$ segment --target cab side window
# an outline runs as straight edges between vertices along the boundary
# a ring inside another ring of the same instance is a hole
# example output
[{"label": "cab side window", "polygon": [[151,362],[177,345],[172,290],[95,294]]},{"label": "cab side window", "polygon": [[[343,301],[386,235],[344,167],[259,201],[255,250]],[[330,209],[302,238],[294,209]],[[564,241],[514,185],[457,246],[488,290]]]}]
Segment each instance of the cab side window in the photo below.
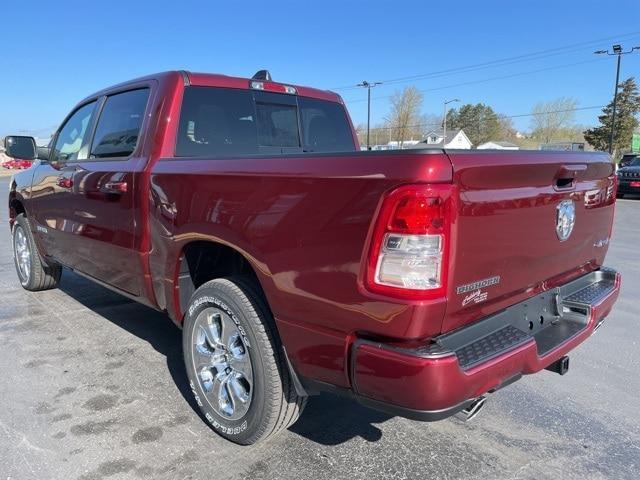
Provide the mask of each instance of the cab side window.
[{"label": "cab side window", "polygon": [[57,136],[54,148],[50,157],[52,161],[64,163],[71,161],[71,162],[88,158],[87,157],[86,151],[81,151],[85,143],[85,138],[96,103],[95,101],[80,107],[67,121],[59,132]]},{"label": "cab side window", "polygon": [[98,121],[91,150],[91,158],[109,158],[126,157],[132,154],[136,147],[149,95],[149,89],[144,88],[112,95],[107,98]]}]

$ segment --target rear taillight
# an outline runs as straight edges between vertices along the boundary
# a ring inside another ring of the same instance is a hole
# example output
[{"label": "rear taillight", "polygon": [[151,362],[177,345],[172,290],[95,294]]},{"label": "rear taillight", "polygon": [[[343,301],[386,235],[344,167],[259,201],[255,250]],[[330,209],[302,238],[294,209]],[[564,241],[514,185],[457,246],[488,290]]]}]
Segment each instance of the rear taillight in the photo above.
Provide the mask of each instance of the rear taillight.
[{"label": "rear taillight", "polygon": [[379,211],[371,238],[367,261],[365,279],[367,288],[374,292],[392,296],[416,299],[432,298],[444,295],[446,284],[446,266],[451,210],[451,185],[410,185],[398,188],[385,197]]},{"label": "rear taillight", "polygon": [[606,204],[611,204],[615,202],[617,192],[618,184],[618,179],[616,175],[611,175],[608,179],[606,190],[606,201],[605,199]]}]

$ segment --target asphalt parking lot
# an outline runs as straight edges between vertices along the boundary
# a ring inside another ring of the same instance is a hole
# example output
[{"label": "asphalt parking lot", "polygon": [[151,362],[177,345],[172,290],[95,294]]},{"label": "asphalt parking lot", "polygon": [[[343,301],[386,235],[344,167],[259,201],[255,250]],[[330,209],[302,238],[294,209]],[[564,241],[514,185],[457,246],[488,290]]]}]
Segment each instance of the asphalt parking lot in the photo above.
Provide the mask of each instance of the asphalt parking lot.
[{"label": "asphalt parking lot", "polygon": [[[0,227],[0,479],[114,479],[137,478],[172,479],[273,479],[474,478],[497,479],[638,479],[640,472],[640,338],[636,313],[640,306],[640,199],[619,200],[608,263],[624,275],[623,289],[615,310],[598,333],[571,355],[571,370],[563,377],[547,372],[527,377],[490,398],[483,412],[469,424],[453,419],[431,424],[414,422],[371,411],[350,401],[326,395],[313,397],[298,424],[266,444],[240,448],[215,435],[201,420],[189,392],[182,365],[180,332],[165,316],[108,291],[66,271],[59,290],[29,294],[20,287],[14,271],[8,227]],[[8,177],[0,178],[0,198],[7,198]]]}]

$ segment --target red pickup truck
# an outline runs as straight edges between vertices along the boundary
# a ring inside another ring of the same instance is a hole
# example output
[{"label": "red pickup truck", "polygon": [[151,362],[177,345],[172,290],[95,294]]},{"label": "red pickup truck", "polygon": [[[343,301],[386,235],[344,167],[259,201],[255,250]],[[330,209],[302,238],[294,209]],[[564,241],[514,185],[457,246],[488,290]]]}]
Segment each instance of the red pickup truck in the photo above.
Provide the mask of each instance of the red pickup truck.
[{"label": "red pickup truck", "polygon": [[567,353],[589,337],[609,313],[619,293],[620,274],[603,266],[610,239],[616,196],[616,179],[610,157],[602,153],[427,150],[361,152],[343,101],[333,92],[273,82],[265,71],[250,79],[180,71],[154,75],[117,85],[85,98],[65,119],[48,148],[36,152],[31,137],[7,136],[4,146],[10,156],[35,159],[34,167],[12,177],[8,202],[17,275],[24,288],[33,291],[56,287],[63,266],[157,310],[165,311],[182,330],[185,365],[197,403],[214,430],[235,443],[252,444],[290,426],[299,416],[309,395],[327,391],[350,396],[368,406],[413,419],[433,421],[458,413],[471,417],[482,407],[486,395],[542,368],[565,374],[568,367]]}]

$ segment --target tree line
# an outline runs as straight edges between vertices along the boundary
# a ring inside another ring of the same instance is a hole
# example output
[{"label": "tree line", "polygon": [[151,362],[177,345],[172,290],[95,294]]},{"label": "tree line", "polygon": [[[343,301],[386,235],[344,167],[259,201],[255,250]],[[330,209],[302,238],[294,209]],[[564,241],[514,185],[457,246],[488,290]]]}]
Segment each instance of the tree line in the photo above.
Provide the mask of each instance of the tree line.
[{"label": "tree line", "polygon": [[[613,108],[613,100],[604,108],[599,118],[599,125],[589,128],[575,123],[575,112],[579,105],[576,99],[566,97],[561,97],[550,101],[537,103],[532,109],[529,132],[523,133],[517,132],[510,117],[495,111],[491,106],[482,103],[464,104],[457,108],[450,108],[446,114],[448,131],[462,129],[475,147],[489,141],[509,141],[523,148],[537,148],[541,144],[561,141],[576,142],[586,142],[596,150],[608,150]],[[422,114],[423,95],[415,86],[409,86],[394,93],[390,98],[389,111],[382,124],[371,127],[371,144],[385,144],[390,141],[397,141],[401,144],[409,140],[423,140],[430,131],[442,131],[443,116],[435,114]],[[633,133],[638,127],[638,114],[640,110],[640,95],[635,79],[631,77],[618,84],[618,94],[616,120],[616,132],[614,140],[614,156],[616,157],[629,150]],[[362,145],[366,143],[366,125],[360,124],[356,129]]]}]

